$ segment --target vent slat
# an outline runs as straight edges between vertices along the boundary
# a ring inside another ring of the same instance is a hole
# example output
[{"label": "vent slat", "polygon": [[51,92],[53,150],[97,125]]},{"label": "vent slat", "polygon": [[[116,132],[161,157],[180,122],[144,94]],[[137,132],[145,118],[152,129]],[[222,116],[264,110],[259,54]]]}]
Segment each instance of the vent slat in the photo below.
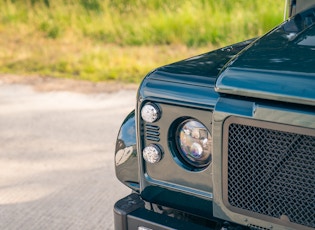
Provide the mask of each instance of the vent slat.
[{"label": "vent slat", "polygon": [[159,142],[160,140],[159,135],[160,137],[160,131],[159,133],[160,127],[158,126],[152,125],[148,125],[148,124],[144,127],[146,128],[145,131],[146,140],[154,141],[155,142]]}]

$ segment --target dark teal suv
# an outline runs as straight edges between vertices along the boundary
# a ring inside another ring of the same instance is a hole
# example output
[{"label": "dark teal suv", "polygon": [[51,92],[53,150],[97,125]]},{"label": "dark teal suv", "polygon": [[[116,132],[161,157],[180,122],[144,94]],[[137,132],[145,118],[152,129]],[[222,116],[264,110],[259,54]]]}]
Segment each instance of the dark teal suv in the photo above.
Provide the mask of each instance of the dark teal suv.
[{"label": "dark teal suv", "polygon": [[289,18],[266,35],[158,68],[147,75],[140,85],[137,96],[137,106],[124,121],[119,132],[116,145],[115,164],[117,178],[133,191],[130,195],[116,202],[114,209],[115,228],[145,230],[154,229],[220,229],[225,230],[240,229],[315,229],[315,1],[305,0],[288,1]]}]

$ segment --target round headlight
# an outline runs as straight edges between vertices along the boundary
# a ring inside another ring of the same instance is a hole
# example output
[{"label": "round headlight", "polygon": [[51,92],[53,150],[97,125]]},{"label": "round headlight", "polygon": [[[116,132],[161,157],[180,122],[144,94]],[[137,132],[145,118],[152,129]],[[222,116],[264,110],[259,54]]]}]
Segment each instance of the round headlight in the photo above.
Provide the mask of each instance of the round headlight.
[{"label": "round headlight", "polygon": [[209,165],[211,161],[212,157],[212,138],[211,134],[208,130],[203,124],[195,120],[191,119],[184,122],[178,127],[177,138],[177,145],[179,149],[180,155],[186,163],[192,166],[200,168]]},{"label": "round headlight", "polygon": [[141,110],[141,116],[144,121],[151,123],[157,121],[160,117],[161,113],[158,106],[150,103],[149,103],[145,105],[144,105]]},{"label": "round headlight", "polygon": [[146,162],[151,163],[156,163],[160,161],[162,157],[162,152],[159,146],[155,145],[156,144],[151,144],[143,149],[143,157]]}]

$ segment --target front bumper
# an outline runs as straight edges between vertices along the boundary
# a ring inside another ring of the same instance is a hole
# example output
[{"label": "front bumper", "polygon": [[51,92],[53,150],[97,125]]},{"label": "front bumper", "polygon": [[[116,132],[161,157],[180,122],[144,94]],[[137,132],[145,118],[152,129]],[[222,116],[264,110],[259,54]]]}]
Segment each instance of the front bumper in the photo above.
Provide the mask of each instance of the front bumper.
[{"label": "front bumper", "polygon": [[164,214],[159,213],[146,209],[145,203],[138,194],[133,193],[122,199],[116,202],[114,209],[114,221],[116,230],[126,230],[124,229],[133,230],[154,230],[177,229],[194,229],[199,230],[208,229],[216,229],[208,226],[201,225],[184,220],[177,219]]}]

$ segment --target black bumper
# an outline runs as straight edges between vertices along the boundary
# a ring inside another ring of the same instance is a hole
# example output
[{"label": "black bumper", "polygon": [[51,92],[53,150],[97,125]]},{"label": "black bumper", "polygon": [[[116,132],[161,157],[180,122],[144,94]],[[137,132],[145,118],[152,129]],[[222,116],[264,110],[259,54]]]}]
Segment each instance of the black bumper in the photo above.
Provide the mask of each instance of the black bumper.
[{"label": "black bumper", "polygon": [[195,223],[177,219],[169,216],[145,209],[145,203],[138,194],[131,194],[126,197],[116,202],[114,209],[114,221],[116,230],[134,230],[146,230],[179,229],[194,229],[198,230],[207,229],[213,229],[215,228],[202,226]]}]

